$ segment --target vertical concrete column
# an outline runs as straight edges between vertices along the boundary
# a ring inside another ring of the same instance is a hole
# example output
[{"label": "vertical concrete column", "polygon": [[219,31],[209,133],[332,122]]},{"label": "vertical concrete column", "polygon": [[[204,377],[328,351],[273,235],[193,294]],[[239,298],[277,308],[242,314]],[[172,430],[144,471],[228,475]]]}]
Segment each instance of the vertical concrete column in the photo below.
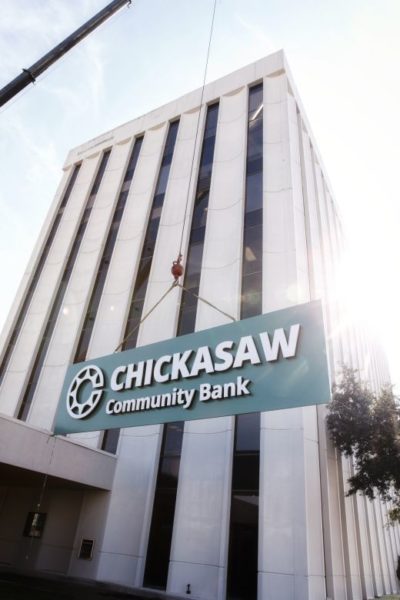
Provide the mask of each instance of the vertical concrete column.
[{"label": "vertical concrete column", "polygon": [[394,534],[395,538],[397,553],[399,556],[400,554],[400,536],[399,525],[397,524],[396,523],[393,527]]},{"label": "vertical concrete column", "polygon": [[[343,504],[341,478],[341,465],[339,466],[339,457],[326,431],[326,409],[318,406],[319,416],[322,490],[325,509],[324,516],[324,539],[326,551],[327,589],[327,595],[336,598],[347,598],[347,587],[345,566],[348,562],[348,557],[346,541],[343,533],[345,529],[345,515],[343,511]],[[335,381],[342,358],[342,348],[333,291],[334,282],[332,248],[326,209],[323,178],[321,169],[314,151],[312,151],[316,201],[323,267],[324,299],[327,343],[330,362],[331,381]],[[332,515],[330,524],[326,524],[326,516]]]},{"label": "vertical concrete column", "polygon": [[55,414],[66,370],[72,358],[79,334],[81,325],[86,313],[86,308],[97,273],[97,268],[108,231],[108,226],[112,216],[129,150],[128,144],[114,145],[97,194],[64,297],[62,306],[58,315],[49,347],[48,354],[44,362],[40,378],[38,382],[29,417],[29,422],[34,425],[51,429]]},{"label": "vertical concrete column", "polygon": [[382,517],[381,506],[381,501],[376,497],[373,501],[373,505],[375,522],[379,546],[380,557],[382,568],[382,575],[383,589],[384,593],[390,593],[390,585],[389,566],[384,536],[384,526]]},{"label": "vertical concrete column", "polygon": [[367,498],[364,498],[364,500],[368,517],[367,522],[368,534],[370,542],[371,554],[371,559],[373,570],[375,596],[380,596],[384,594],[382,567],[382,563],[380,555],[378,534],[376,529],[376,525],[373,502]]},{"label": "vertical concrete column", "polygon": [[[326,415],[326,408],[318,405],[317,410],[322,502],[323,534],[326,576],[326,592],[328,597],[335,598],[346,598],[346,592],[343,548],[343,542],[341,534],[341,528],[337,526],[341,519],[338,493],[337,464],[335,451],[327,435],[325,419]],[[321,298],[323,302],[324,316],[327,332],[332,331],[332,323],[331,316],[326,300],[326,257],[323,245],[318,197],[318,191],[315,171],[316,167],[314,154],[311,147],[310,141],[299,114],[300,153],[302,161],[303,181],[303,190],[305,209],[309,266],[312,277],[310,283],[312,299]],[[334,372],[334,361],[332,344],[328,342],[328,353],[331,372]]]},{"label": "vertical concrete column", "polygon": [[[167,590],[172,593],[184,594],[189,582],[196,598],[224,600],[226,593],[226,584],[228,549],[233,437],[233,417],[225,417],[208,420],[189,421],[185,424],[172,546],[170,570]],[[247,111],[247,88],[243,87],[228,95],[221,97],[213,167],[199,295],[222,310],[235,317],[239,315],[241,263],[245,176]],[[228,322],[228,318],[200,301],[197,310],[196,331]]]},{"label": "vertical concrete column", "polygon": [[[119,345],[124,334],[124,327],[140,254],[143,237],[145,231],[152,198],[152,194],[161,158],[162,147],[167,128],[165,123],[160,126],[146,132],[138,159],[115,244],[101,298],[98,308],[86,358],[94,358],[112,353]],[[97,447],[102,439],[102,432],[88,432],[74,435],[88,445]],[[132,137],[126,143],[129,159],[135,141]],[[121,176],[124,177],[127,165],[125,165]]]},{"label": "vertical concrete column", "polygon": [[[100,561],[98,574],[99,578],[137,586],[142,586],[153,505],[161,441],[162,426],[156,425],[122,430],[118,451],[118,460]],[[173,281],[170,272],[173,252],[175,259],[183,224],[183,212],[177,213],[177,206],[182,209],[188,189],[190,168],[190,158],[193,154],[198,112],[181,116],[161,217],[143,312],[143,316],[153,307]],[[162,128],[147,132],[143,143],[141,160],[147,162],[147,168],[141,173],[141,164],[136,165],[138,177],[133,182],[132,196],[127,211],[127,219],[121,224],[121,245],[118,252],[125,253],[129,246],[135,245],[136,270],[148,221],[168,124],[164,124]],[[138,346],[174,337],[177,306],[177,289],[171,304],[171,296],[166,298],[141,326],[138,337]],[[170,239],[176,239],[176,249],[171,247],[171,256],[166,256],[165,248],[171,245]],[[118,284],[120,291],[124,284],[116,264],[114,277],[119,279]],[[132,227],[136,213],[134,206],[139,209],[140,220]],[[140,474],[139,480],[131,478],[130,473]],[[108,287],[104,299],[106,303],[108,293],[112,293]],[[130,289],[127,300],[128,305],[131,294]],[[128,223],[132,225],[128,234]],[[135,281],[136,274],[131,281]]]},{"label": "vertical concrete column", "polygon": [[[152,309],[170,287],[174,280],[171,272],[172,262],[177,259],[180,248],[181,236],[182,242],[183,265],[186,260],[185,251],[188,241],[193,203],[197,180],[199,157],[201,149],[206,110],[198,108],[186,113],[181,116],[161,217],[143,311],[143,315]],[[138,345],[149,344],[175,335],[179,304],[180,288],[174,288],[146,319],[140,327],[138,339]],[[164,338],[160,337],[161,331],[165,331]],[[198,128],[198,134],[196,143],[196,132]],[[160,323],[164,324],[160,330]]]},{"label": "vertical concrete column", "polygon": [[395,564],[393,550],[391,543],[389,527],[388,526],[388,521],[387,506],[385,502],[381,501],[380,504],[380,510],[382,518],[383,524],[383,531],[388,564],[389,580],[389,593],[395,593],[397,590],[397,582],[395,572]]},{"label": "vertical concrete column", "polygon": [[[150,520],[160,442],[160,426],[130,428],[121,431],[113,489],[108,496],[107,502],[101,505],[102,514],[98,521],[98,527],[104,527],[104,535],[100,542],[96,578],[132,586],[141,584],[141,572],[146,545],[145,538]],[[146,131],[133,180],[115,246],[89,349],[89,356],[97,356],[112,353],[120,342],[125,330],[125,323],[150,210],[168,127],[166,122],[157,127]],[[88,502],[82,518],[90,518],[92,511],[96,510],[96,498],[90,498],[94,505]],[[163,332],[160,327],[160,335],[171,336],[171,331]]]},{"label": "vertical concrete column", "polygon": [[37,350],[50,308],[56,292],[72,242],[79,225],[79,218],[83,210],[84,204],[97,169],[99,158],[98,152],[95,156],[86,159],[82,165],[62,218],[56,235],[49,252],[33,296],[4,378],[1,390],[1,402],[2,412],[10,416],[14,416]]},{"label": "vertical concrete column", "polygon": [[25,298],[26,290],[32,280],[50,227],[57,213],[60,202],[68,184],[68,183],[75,166],[70,164],[64,167],[64,171],[58,186],[50,209],[43,224],[26,268],[18,287],[13,303],[10,308],[10,310],[0,334],[0,360],[2,360],[4,352],[13,329],[24,299]]},{"label": "vertical concrete column", "polygon": [[[323,546],[317,421],[315,407],[266,412],[261,417],[259,588],[259,597],[266,600],[313,599],[325,597],[324,550]],[[295,102],[289,90],[286,74],[264,78],[264,243],[263,310],[267,312],[309,300],[308,258],[302,189],[298,126]]]},{"label": "vertical concrete column", "polygon": [[[370,598],[375,596],[376,581],[375,571],[373,570],[371,540],[368,530],[368,515],[364,498],[359,493],[352,498],[359,563],[362,591],[363,597]],[[357,369],[362,378],[363,364],[361,360],[360,348],[353,323],[346,306],[342,291],[339,286],[337,300],[339,313],[341,318],[343,343],[343,355],[346,364],[353,368]],[[327,188],[325,188],[327,211],[329,220],[337,274],[337,282],[340,287],[341,271],[344,258],[342,240],[340,236],[336,212],[333,201]],[[354,474],[354,465],[352,459],[342,460],[344,466],[343,470],[347,477]]]},{"label": "vertical concrete column", "polygon": [[[363,568],[363,560],[361,556],[360,525],[358,515],[356,498],[346,496],[349,486],[347,482],[351,476],[353,467],[351,458],[339,456],[339,469],[341,473],[341,484],[342,494],[341,501],[343,509],[343,535],[347,542],[345,549],[345,555],[347,579],[347,592],[349,597],[355,600],[367,596],[366,583]],[[322,206],[327,224],[327,233],[332,259],[332,287],[330,291],[333,300],[332,307],[334,311],[338,337],[340,341],[338,364],[345,364],[353,368],[355,356],[351,343],[351,335],[338,291],[339,267],[339,258],[338,254],[340,250],[337,243],[335,228],[335,219],[332,200],[325,181],[323,183],[323,202]]]},{"label": "vertical concrete column", "polygon": [[[363,560],[364,575],[366,579],[366,589],[365,594],[376,596],[383,594],[382,565],[379,554],[379,547],[375,521],[373,513],[373,506],[370,500],[365,497],[357,494],[356,499],[359,517],[359,541],[361,549],[364,555]],[[369,381],[372,386],[373,384],[370,379],[370,374],[363,360],[363,351],[362,340],[359,327],[354,327],[351,329],[352,337],[352,344],[355,352],[356,360],[354,366],[359,372],[362,381]],[[366,562],[365,552],[368,547],[369,553]]]},{"label": "vertical concrete column", "polygon": [[393,533],[393,528],[389,524],[389,513],[390,505],[387,501],[382,503],[383,510],[385,517],[386,526],[386,530],[388,541],[389,567],[391,576],[391,580],[392,592],[395,593],[398,591],[398,581],[396,575],[397,559],[397,555]]},{"label": "vertical concrete column", "polygon": [[160,126],[146,131],[118,233],[95,323],[88,351],[88,357],[97,357],[114,351],[120,343],[125,331],[126,320],[146,229],[163,150],[168,124],[164,123]]}]

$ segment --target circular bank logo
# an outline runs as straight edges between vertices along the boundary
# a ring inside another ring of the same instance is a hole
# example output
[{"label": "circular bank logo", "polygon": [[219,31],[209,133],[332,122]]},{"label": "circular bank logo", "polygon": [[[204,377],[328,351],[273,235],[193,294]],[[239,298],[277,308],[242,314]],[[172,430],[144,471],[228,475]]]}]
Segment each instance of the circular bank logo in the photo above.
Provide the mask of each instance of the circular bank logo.
[{"label": "circular bank logo", "polygon": [[81,369],[74,378],[68,390],[66,401],[67,410],[70,416],[75,419],[81,419],[87,417],[95,409],[101,398],[103,392],[104,382],[104,376],[102,370],[96,366],[90,365]]}]

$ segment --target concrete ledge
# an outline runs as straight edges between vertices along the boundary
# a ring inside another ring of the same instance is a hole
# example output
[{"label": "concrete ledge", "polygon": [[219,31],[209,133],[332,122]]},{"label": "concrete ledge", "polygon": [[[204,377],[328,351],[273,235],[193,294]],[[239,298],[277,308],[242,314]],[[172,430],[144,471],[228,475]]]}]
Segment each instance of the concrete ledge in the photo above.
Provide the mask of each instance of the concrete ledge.
[{"label": "concrete ledge", "polygon": [[54,436],[48,431],[33,427],[21,421],[0,414],[0,464],[7,465],[36,473],[46,474],[53,477],[103,490],[110,490],[112,486],[116,461],[115,456],[96,449],[90,448],[62,436]]}]

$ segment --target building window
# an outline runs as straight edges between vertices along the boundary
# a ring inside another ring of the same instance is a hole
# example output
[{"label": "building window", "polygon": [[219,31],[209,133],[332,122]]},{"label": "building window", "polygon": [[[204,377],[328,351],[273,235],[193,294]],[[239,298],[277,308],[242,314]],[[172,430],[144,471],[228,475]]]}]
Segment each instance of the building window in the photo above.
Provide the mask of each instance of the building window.
[{"label": "building window", "polygon": [[111,429],[109,430],[105,430],[103,435],[101,449],[107,452],[114,454],[117,452],[120,434],[120,429]]},{"label": "building window", "polygon": [[260,413],[244,414],[236,418],[232,478],[232,486],[228,567],[227,598],[234,600],[256,600],[257,596],[258,537],[259,477],[260,435]]},{"label": "building window", "polygon": [[251,88],[249,92],[248,126],[247,133],[246,189],[244,215],[243,254],[242,273],[241,312],[241,319],[261,314],[262,310],[262,231],[263,209],[263,191],[262,187],[263,175],[263,86],[260,84]]},{"label": "building window", "polygon": [[192,221],[186,260],[184,281],[183,285],[188,291],[183,290],[182,295],[177,330],[177,335],[182,335],[194,331],[198,300],[193,294],[198,295],[200,280],[208,206],[216,135],[219,108],[219,104],[215,104],[208,107],[199,170]]},{"label": "building window", "polygon": [[46,355],[58,316],[61,309],[64,297],[72,271],[74,266],[95,199],[107,165],[110,156],[111,150],[104,151],[104,153],[82,216],[81,221],[74,240],[50,313],[34,362],[20,407],[17,415],[17,419],[24,420],[27,418],[37,384]]},{"label": "building window", "polygon": [[[174,517],[183,432],[183,423],[171,423],[164,427],[163,438],[148,547],[144,582],[144,586],[165,589],[167,581]],[[210,185],[219,105],[215,104],[208,108],[207,113],[195,200],[186,263],[184,284],[193,294],[183,291],[178,322],[178,335],[194,331],[197,306],[197,299],[192,295],[198,293],[202,261],[205,230]]]},{"label": "building window", "polygon": [[179,121],[174,121],[170,126],[164,150],[156,188],[147,228],[144,239],[141,256],[139,262],[138,272],[133,292],[125,331],[124,338],[128,337],[123,345],[123,349],[135,348],[136,344],[138,332],[138,326],[141,318],[155,246],[166,189],[179,125]]},{"label": "building window", "polygon": [[177,491],[184,423],[177,423],[170,423],[164,426],[163,437],[160,458],[149,538],[143,586],[161,589],[165,589],[167,581],[172,535]]},{"label": "building window", "polygon": [[[123,339],[127,338],[123,345],[122,350],[134,348],[136,344],[140,320],[141,320],[144,303],[155,246],[161,214],[163,204],[179,125],[179,120],[170,124],[170,125],[165,145],[154,197],[147,228],[145,235],[134,288],[130,305],[127,322]],[[103,438],[101,447],[103,450],[115,453],[117,448],[120,430],[116,429],[111,433],[105,432]]]},{"label": "building window", "polygon": [[125,207],[130,187],[137,163],[143,140],[143,136],[136,139],[128,163],[123,181],[122,188],[118,198],[110,226],[107,238],[99,266],[95,282],[89,302],[86,317],[82,328],[74,358],[74,362],[85,361],[97,313],[103,291],[115,244]]},{"label": "building window", "polygon": [[45,263],[57,231],[66,206],[80,170],[81,164],[76,164],[73,169],[54,220],[47,238],[44,245],[33,276],[27,291],[22,305],[0,365],[0,385],[1,385],[14,348],[16,343],[24,321],[32,298],[35,291]]},{"label": "building window", "polygon": [[43,533],[47,515],[46,513],[34,512],[29,512],[24,526],[23,535],[26,537],[41,538]]},{"label": "building window", "polygon": [[[260,424],[260,415],[255,413],[240,415],[235,418],[235,434],[232,475],[232,488],[227,590],[229,599],[242,600],[257,600],[258,529],[259,480]],[[241,319],[262,313],[262,218],[263,202],[262,185],[263,171],[262,167],[263,153],[263,88],[261,84],[250,88],[249,93],[246,181],[246,189],[244,215],[241,309]]]},{"label": "building window", "polygon": [[80,559],[87,560],[91,560],[93,556],[94,540],[90,539],[82,539],[79,551],[78,558]]}]

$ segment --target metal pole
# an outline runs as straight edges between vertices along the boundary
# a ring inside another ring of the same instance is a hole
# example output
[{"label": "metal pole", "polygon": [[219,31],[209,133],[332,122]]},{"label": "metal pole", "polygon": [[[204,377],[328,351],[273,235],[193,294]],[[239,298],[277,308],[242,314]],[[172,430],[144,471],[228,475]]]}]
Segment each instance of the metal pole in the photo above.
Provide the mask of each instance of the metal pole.
[{"label": "metal pole", "polygon": [[0,90],[0,106],[2,106],[28,85],[35,82],[37,77],[55,62],[122,7],[131,3],[131,0],[114,0],[64,40],[27,69],[22,69],[22,74],[18,76]]}]

